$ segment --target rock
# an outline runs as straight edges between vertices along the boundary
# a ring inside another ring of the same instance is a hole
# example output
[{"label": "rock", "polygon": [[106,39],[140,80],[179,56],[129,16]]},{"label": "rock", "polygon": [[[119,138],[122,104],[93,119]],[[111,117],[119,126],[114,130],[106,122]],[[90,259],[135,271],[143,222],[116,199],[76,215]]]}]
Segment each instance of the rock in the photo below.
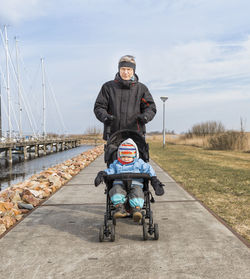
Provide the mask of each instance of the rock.
[{"label": "rock", "polygon": [[23,210],[29,210],[27,211],[34,209],[34,206],[31,204],[23,203],[19,202],[18,205],[18,206],[21,210],[20,209],[21,213],[27,213],[27,212]]},{"label": "rock", "polygon": [[22,219],[23,215],[21,214],[16,216],[15,215],[15,219],[18,221]]},{"label": "rock", "polygon": [[30,187],[29,188],[30,191],[31,189],[34,190],[40,190],[41,183],[39,182],[41,181],[37,181]]},{"label": "rock", "polygon": [[21,193],[21,197],[23,200],[23,196],[26,195],[32,195],[32,194],[29,189],[25,188],[23,192]]},{"label": "rock", "polygon": [[29,179],[26,183],[26,187],[29,188],[30,188],[38,183],[36,182],[38,181],[32,180],[32,177],[30,181]]},{"label": "rock", "polygon": [[52,185],[50,189],[51,189],[53,193],[56,192],[58,188],[53,185]]},{"label": "rock", "polygon": [[82,169],[88,165],[103,152],[103,146],[98,146],[91,150],[85,152],[56,166],[50,168],[38,174],[34,174],[30,179],[16,184],[0,192],[0,234],[4,233],[7,229],[18,221],[27,213],[39,204],[41,200],[48,197],[55,192],[64,184],[68,181]]},{"label": "rock", "polygon": [[46,189],[42,190],[41,191],[40,189],[38,198],[40,199],[44,199],[50,196],[51,192],[45,190],[48,190]]},{"label": "rock", "polygon": [[2,201],[0,201],[0,212],[3,212],[1,213],[6,212],[6,210],[4,206],[4,202]]},{"label": "rock", "polygon": [[37,182],[38,183],[34,185],[29,189],[32,190],[39,191],[44,189],[48,187],[49,187],[50,183],[47,178],[45,182],[45,180]]},{"label": "rock", "polygon": [[20,210],[22,214],[26,214],[31,210],[25,209],[20,209]]},{"label": "rock", "polygon": [[57,174],[62,178],[65,180],[68,180],[72,178],[73,177],[69,174],[65,172],[58,171]]},{"label": "rock", "polygon": [[68,167],[64,165],[65,166],[61,166],[62,171],[63,170],[67,170]]},{"label": "rock", "polygon": [[45,193],[50,195],[52,193],[52,189],[48,188],[46,189],[44,189],[44,191]]},{"label": "rock", "polygon": [[41,181],[46,179],[46,176],[44,175],[39,175],[37,178],[37,180]]},{"label": "rock", "polygon": [[0,193],[1,198],[6,202],[9,201],[11,201],[15,194],[15,192],[10,189],[7,189],[3,191]]},{"label": "rock", "polygon": [[18,209],[14,208],[10,211],[12,212],[14,216],[20,215],[21,213],[22,212]]},{"label": "rock", "polygon": [[3,217],[2,216],[2,220],[6,228],[7,229],[16,223],[16,219],[13,217],[7,215]]},{"label": "rock", "polygon": [[21,202],[21,198],[20,195],[18,191],[16,191],[14,197],[12,198],[12,202],[15,203],[19,202],[20,200]]},{"label": "rock", "polygon": [[4,223],[0,224],[0,235],[4,233],[6,230],[6,228],[4,224],[2,224]]},{"label": "rock", "polygon": [[0,210],[1,212],[5,212],[13,208],[14,206],[14,204],[10,202],[0,202]]},{"label": "rock", "polygon": [[35,208],[40,202],[40,200],[39,199],[34,197],[31,193],[31,195],[26,194],[28,195],[24,195],[22,196],[22,200],[27,203],[32,204]]},{"label": "rock", "polygon": [[29,190],[33,196],[38,197],[40,194],[40,192],[35,190],[30,190],[32,189]]},{"label": "rock", "polygon": [[60,177],[59,177],[56,175],[51,175],[49,176],[48,177],[49,181],[53,184],[53,186],[57,187],[61,187],[61,184]]}]

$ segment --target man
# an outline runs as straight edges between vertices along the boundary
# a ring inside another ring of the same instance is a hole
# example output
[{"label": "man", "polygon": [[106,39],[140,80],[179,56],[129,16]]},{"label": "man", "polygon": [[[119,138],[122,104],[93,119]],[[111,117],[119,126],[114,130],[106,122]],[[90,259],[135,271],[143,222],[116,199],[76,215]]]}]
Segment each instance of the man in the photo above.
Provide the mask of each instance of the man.
[{"label": "man", "polygon": [[145,134],[145,124],[152,120],[156,113],[156,106],[152,97],[147,87],[138,81],[139,79],[135,73],[136,65],[134,57],[130,55],[125,55],[119,60],[118,69],[119,71],[116,75],[114,80],[106,82],[102,87],[96,100],[94,107],[94,112],[98,120],[104,123],[104,129],[103,138],[107,141],[107,126],[110,126],[110,135],[119,130],[128,129],[135,130],[142,134]]}]

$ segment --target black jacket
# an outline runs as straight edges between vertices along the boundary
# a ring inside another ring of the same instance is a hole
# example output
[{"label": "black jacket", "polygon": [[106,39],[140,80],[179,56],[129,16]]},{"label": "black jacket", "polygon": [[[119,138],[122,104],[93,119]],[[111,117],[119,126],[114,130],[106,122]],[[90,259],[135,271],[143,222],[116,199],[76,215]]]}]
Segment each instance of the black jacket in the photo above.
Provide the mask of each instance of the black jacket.
[{"label": "black jacket", "polygon": [[[137,119],[138,115],[142,114],[147,117],[147,122],[151,121],[154,117],[156,113],[156,106],[152,97],[147,87],[143,84],[137,81],[139,76],[135,75],[135,81],[124,81],[117,72],[115,79],[111,81],[105,83],[102,87],[97,97],[94,107],[94,113],[99,121],[104,122],[108,114],[112,115],[116,118],[111,124],[111,134],[119,130],[128,129],[135,130],[142,134],[145,132],[145,124]],[[106,141],[107,137],[107,125],[108,124],[104,123],[104,130],[103,137]]]}]

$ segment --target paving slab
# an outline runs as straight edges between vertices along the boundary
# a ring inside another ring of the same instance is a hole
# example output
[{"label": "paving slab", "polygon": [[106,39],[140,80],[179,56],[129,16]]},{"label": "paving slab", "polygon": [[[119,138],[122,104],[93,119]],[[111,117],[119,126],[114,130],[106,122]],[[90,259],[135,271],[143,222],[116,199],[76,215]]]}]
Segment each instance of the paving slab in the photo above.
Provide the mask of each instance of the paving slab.
[{"label": "paving slab", "polygon": [[187,193],[166,173],[151,161],[159,176],[165,177],[166,193],[163,197],[155,197],[156,201],[152,206],[154,214],[154,222],[159,223],[160,237],[158,241],[151,240],[147,241],[142,241],[142,226],[133,223],[131,219],[124,219],[117,221],[115,242],[98,242],[99,225],[103,223],[103,216],[105,208],[104,184],[94,188],[93,181],[97,171],[104,169],[103,156],[101,156],[56,193],[45,203],[29,215],[0,240],[0,270],[1,278],[49,279],[74,278],[145,278],[152,279],[157,278],[184,279],[188,278],[217,279],[249,279],[250,269],[250,253],[248,248],[230,231],[204,208],[201,204]]}]

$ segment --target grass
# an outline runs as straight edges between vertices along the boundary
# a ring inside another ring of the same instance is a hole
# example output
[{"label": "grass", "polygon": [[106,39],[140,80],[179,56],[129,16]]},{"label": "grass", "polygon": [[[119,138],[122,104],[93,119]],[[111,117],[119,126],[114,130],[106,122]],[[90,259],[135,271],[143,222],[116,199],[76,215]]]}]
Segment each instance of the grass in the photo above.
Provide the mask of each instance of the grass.
[{"label": "grass", "polygon": [[237,232],[250,242],[250,154],[233,151],[222,151],[208,150],[201,148],[192,146],[169,144],[163,150],[161,141],[149,139],[150,149],[150,157],[155,161],[175,179],[179,183],[186,189],[223,219],[230,226]]},{"label": "grass", "polygon": [[[197,137],[199,136],[194,136],[191,138],[190,138],[185,135],[177,135],[167,134],[166,137],[166,142],[171,143],[183,145],[188,145],[206,148],[206,149],[214,149],[212,148],[211,148],[211,144],[209,142],[210,136],[205,136]],[[242,147],[240,151],[245,152],[250,152],[250,134],[249,132],[245,132],[244,135],[245,135],[245,139],[244,144]],[[162,135],[149,135],[148,138],[155,141],[158,141],[162,140]],[[237,146],[236,144],[235,149]]]}]

